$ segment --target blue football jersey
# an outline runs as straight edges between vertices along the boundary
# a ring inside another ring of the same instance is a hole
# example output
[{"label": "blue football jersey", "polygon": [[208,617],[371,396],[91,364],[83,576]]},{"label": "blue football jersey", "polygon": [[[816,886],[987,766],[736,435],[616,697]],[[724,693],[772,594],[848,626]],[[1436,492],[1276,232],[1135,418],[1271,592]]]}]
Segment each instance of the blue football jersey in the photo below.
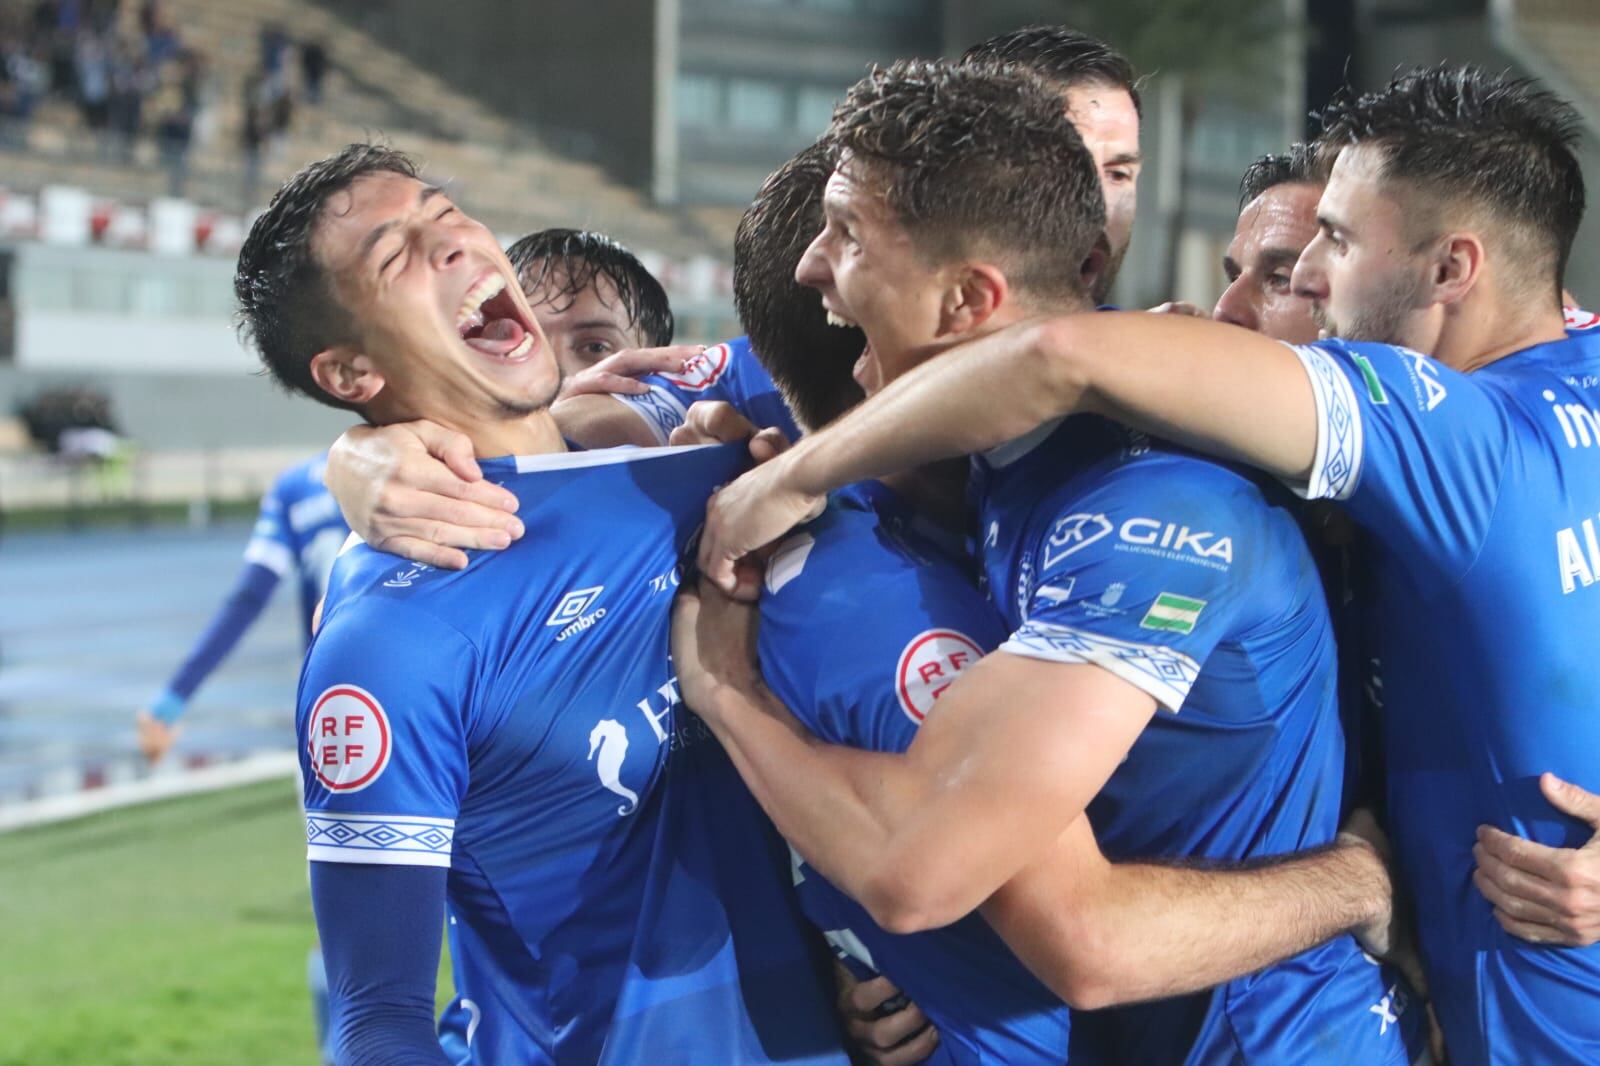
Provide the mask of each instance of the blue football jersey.
[{"label": "blue football jersey", "polygon": [[299,727],[309,854],[313,861],[426,865],[447,868],[458,996],[472,1020],[472,1060],[495,1063],[637,1063],[645,1047],[659,1061],[842,1062],[829,991],[791,889],[784,850],[704,725],[682,708],[669,658],[669,620],[680,550],[701,520],[708,492],[738,473],[742,447],[607,451],[486,460],[483,473],[518,494],[528,534],[506,551],[473,554],[464,572],[441,571],[355,545],[336,564],[322,624],[301,677]]},{"label": "blue football jersey", "polygon": [[322,600],[333,563],[349,532],[337,504],[323,483],[328,453],[323,452],[282,472],[264,497],[244,555],[245,562],[264,566],[282,578],[294,573],[298,579],[302,619],[309,639],[314,608]]},{"label": "blue football jersey", "polygon": [[[1105,669],[1152,696],[1159,710],[1087,811],[1109,858],[1197,858],[1237,861],[1297,851],[1331,842],[1338,831],[1345,752],[1336,703],[1335,648],[1321,584],[1297,525],[1293,498],[1242,473],[1094,416],[1077,416],[1045,427],[975,461],[981,560],[990,593],[1012,631],[1001,652]],[[1098,1013],[1091,1019],[1129,1062],[1405,1063],[1417,1012],[1406,1010],[1407,991],[1360,951],[1352,937],[1341,937],[1206,994]]]},{"label": "blue football jersey", "polygon": [[[768,564],[759,643],[763,672],[773,691],[814,734],[831,743],[877,751],[903,752],[944,690],[968,667],[996,647],[1006,634],[1001,621],[975,586],[958,538],[952,547],[881,484],[868,483],[838,495],[822,516],[783,543]],[[794,877],[805,913],[858,975],[883,973],[917,1004],[942,1034],[934,1062],[1015,1064],[1064,1062],[1068,1053],[1069,1011],[1014,956],[982,918],[973,914],[948,927],[910,935],[887,934],[863,909],[795,855]]]},{"label": "blue football jersey", "polygon": [[1476,826],[1486,823],[1554,847],[1583,845],[1594,831],[1550,807],[1538,789],[1538,775],[1549,770],[1592,790],[1600,789],[1600,698],[1592,673],[1600,611],[1600,330],[1580,313],[1566,339],[1519,351],[1465,376],[1415,352],[1382,345],[1330,341],[1296,349],[1312,380],[1320,425],[1309,496],[1337,499],[1365,529],[1375,576],[1372,612],[1382,620],[1372,638],[1380,649],[1388,812],[1400,865],[1416,901],[1424,962],[1453,1059],[1469,1063],[1600,1061],[1600,948],[1541,947],[1504,933],[1471,880]]},{"label": "blue football jersey", "polygon": [[780,428],[791,442],[799,439],[800,432],[777,386],[752,351],[748,339],[741,337],[708,348],[692,359],[681,373],[645,376],[641,380],[651,387],[648,393],[637,395],[616,394],[616,398],[634,408],[647,421],[660,444],[665,444],[673,430],[684,423],[688,406],[699,401],[727,402],[758,428]]}]

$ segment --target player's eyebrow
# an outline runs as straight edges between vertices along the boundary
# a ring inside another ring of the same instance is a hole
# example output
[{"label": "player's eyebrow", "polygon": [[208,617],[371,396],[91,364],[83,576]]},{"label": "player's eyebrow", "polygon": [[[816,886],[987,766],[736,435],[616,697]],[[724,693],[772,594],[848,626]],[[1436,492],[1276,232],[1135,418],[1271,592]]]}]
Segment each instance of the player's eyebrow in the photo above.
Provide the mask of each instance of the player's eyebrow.
[{"label": "player's eyebrow", "polygon": [[1291,247],[1265,247],[1259,255],[1263,268],[1269,269],[1281,266],[1292,266],[1296,264],[1300,255],[1300,251]]},{"label": "player's eyebrow", "polygon": [[[373,249],[383,236],[398,225],[398,220],[391,219],[380,224],[372,229],[364,238],[360,246],[358,258],[364,260],[370,255]],[[435,185],[425,185],[419,191],[418,202],[419,206],[425,203],[433,197],[442,193],[444,189]]]},{"label": "player's eyebrow", "polygon": [[607,319],[599,319],[597,320],[587,320],[575,323],[570,327],[575,330],[590,329],[609,329],[619,333],[625,332],[613,322]]},{"label": "player's eyebrow", "polygon": [[1102,166],[1137,165],[1142,163],[1142,153],[1138,152],[1124,152],[1116,155],[1107,160]]}]

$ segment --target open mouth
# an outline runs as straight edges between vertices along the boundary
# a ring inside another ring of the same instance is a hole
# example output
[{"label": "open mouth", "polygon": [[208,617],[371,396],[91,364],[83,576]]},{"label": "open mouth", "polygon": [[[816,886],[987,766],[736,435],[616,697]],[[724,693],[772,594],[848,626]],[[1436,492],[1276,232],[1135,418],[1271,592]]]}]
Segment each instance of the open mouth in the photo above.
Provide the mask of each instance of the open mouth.
[{"label": "open mouth", "polygon": [[456,326],[463,341],[475,351],[491,358],[507,361],[519,359],[528,355],[533,349],[535,334],[524,319],[502,275],[493,272],[474,284],[464,296],[456,314]]},{"label": "open mouth", "polygon": [[841,328],[859,328],[858,323],[831,309],[825,307],[826,320],[830,326]]}]

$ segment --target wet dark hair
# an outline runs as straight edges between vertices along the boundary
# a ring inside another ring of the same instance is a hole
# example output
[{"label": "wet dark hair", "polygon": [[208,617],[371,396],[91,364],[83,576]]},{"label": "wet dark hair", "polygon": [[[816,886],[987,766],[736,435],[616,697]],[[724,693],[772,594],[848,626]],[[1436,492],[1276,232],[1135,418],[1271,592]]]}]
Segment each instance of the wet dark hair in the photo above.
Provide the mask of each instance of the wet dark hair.
[{"label": "wet dark hair", "polygon": [[945,261],[980,248],[1006,264],[1010,283],[1042,297],[1057,298],[1083,294],[1082,266],[1105,227],[1104,201],[1095,164],[1056,96],[1043,80],[1019,68],[910,60],[875,70],[853,86],[837,109],[827,135],[835,144],[837,164],[864,168],[857,178],[882,191],[887,205],[923,252]]},{"label": "wet dark hair", "polygon": [[803,150],[768,177],[737,227],[734,246],[733,281],[735,306],[754,353],[780,389],[798,422],[809,431],[820,428],[863,400],[863,392],[852,377],[852,368],[866,345],[861,329],[829,325],[818,292],[795,281],[795,271],[805,250],[823,227],[822,197],[832,166],[832,146],[821,140]]},{"label": "wet dark hair", "polygon": [[1295,142],[1286,153],[1264,155],[1252,162],[1245,171],[1239,183],[1239,211],[1270,189],[1279,185],[1299,183],[1324,185],[1327,174],[1318,166],[1315,153],[1307,144]]},{"label": "wet dark hair", "polygon": [[1033,25],[1002,34],[970,47],[961,57],[960,63],[1015,64],[1064,89],[1082,86],[1102,86],[1122,89],[1129,94],[1137,113],[1143,114],[1137,76],[1129,60],[1097,38],[1064,26]]},{"label": "wet dark hair", "polygon": [[313,358],[328,347],[356,340],[354,320],[339,303],[330,279],[312,255],[312,237],[328,199],[363,177],[390,172],[414,178],[420,173],[417,164],[405,154],[380,143],[353,143],[331,156],[309,164],[284,183],[254,223],[239,253],[234,281],[238,323],[242,334],[255,346],[268,370],[281,385],[332,406],[359,412],[359,408],[334,398],[315,383],[309,367]]},{"label": "wet dark hair", "polygon": [[668,298],[661,284],[634,254],[611,238],[597,232],[564,228],[550,228],[530,234],[513,243],[506,253],[529,300],[537,289],[556,314],[568,308],[575,297],[603,277],[611,283],[632,327],[638,330],[648,347],[663,347],[671,344],[676,326]]},{"label": "wet dark hair", "polygon": [[1400,73],[1381,89],[1360,95],[1347,88],[1320,113],[1323,129],[1317,144],[1332,159],[1343,147],[1372,146],[1381,152],[1380,175],[1421,194],[1407,213],[1410,228],[1442,227],[1441,213],[1453,207],[1481,208],[1498,222],[1506,240],[1514,245],[1512,258],[1529,264],[1523,273],[1547,269],[1546,283],[1557,301],[1566,265],[1585,207],[1584,181],[1575,150],[1581,120],[1572,106],[1532,80],[1486,73],[1476,67],[1439,65]]}]

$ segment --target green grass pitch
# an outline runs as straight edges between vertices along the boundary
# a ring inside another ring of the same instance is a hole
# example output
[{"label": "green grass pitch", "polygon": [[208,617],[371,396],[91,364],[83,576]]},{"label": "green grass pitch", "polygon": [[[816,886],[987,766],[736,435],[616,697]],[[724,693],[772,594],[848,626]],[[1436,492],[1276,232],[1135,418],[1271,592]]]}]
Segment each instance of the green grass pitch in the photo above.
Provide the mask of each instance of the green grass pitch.
[{"label": "green grass pitch", "polygon": [[[132,1066],[136,1064],[219,1066],[317,1063],[306,975],[307,952],[316,940],[306,876],[303,824],[291,781],[285,780],[103,813],[76,821],[0,835],[0,1066]],[[441,1001],[449,996],[447,970],[441,967]]]}]

